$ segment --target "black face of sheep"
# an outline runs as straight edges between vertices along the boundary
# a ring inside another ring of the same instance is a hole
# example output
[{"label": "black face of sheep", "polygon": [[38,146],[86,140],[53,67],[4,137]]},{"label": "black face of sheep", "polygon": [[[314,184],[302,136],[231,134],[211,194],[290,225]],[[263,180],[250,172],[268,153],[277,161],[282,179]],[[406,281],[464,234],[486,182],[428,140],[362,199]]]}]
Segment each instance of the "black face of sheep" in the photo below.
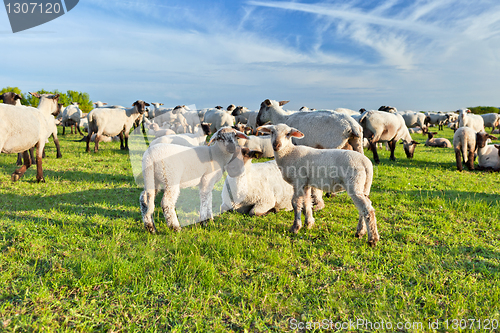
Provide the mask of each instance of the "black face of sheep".
[{"label": "black face of sheep", "polygon": [[[268,122],[269,121],[265,121],[262,119],[264,114],[273,104],[271,100],[270,99],[266,99],[265,101],[261,103],[261,106],[259,112],[257,116],[256,123],[257,126],[261,126]],[[288,103],[290,101],[280,101],[279,104],[280,107]]]},{"label": "black face of sheep", "polygon": [[143,114],[146,110],[145,106],[149,106],[151,105],[141,100],[136,100],[138,101],[134,102],[132,106],[135,106],[137,109],[138,113]]},{"label": "black face of sheep", "polygon": [[415,141],[412,140],[411,143],[407,143],[403,142],[404,148],[407,158],[412,159],[414,155],[414,152],[416,147],[419,143]]},{"label": "black face of sheep", "polygon": [[486,146],[487,142],[488,139],[495,140],[497,140],[497,138],[485,132],[478,132],[476,135],[476,144],[477,148],[483,148]]}]

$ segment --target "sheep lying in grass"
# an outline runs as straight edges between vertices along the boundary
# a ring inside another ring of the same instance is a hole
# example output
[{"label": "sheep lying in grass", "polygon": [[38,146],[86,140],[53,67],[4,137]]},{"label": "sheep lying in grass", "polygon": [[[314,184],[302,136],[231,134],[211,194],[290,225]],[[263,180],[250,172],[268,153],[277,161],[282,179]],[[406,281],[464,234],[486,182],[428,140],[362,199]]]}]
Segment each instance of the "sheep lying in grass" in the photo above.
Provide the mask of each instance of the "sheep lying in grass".
[{"label": "sheep lying in grass", "polygon": [[359,211],[359,219],[356,236],[361,238],[368,230],[368,241],[371,246],[375,246],[379,239],[374,208],[372,206],[369,197],[373,176],[373,166],[369,159],[362,154],[354,151],[334,149],[319,149],[303,146],[295,146],[292,142],[292,137],[300,139],[305,136],[301,132],[284,124],[261,126],[259,130],[271,133],[275,159],[285,181],[292,185],[294,192],[292,200],[295,217],[291,231],[296,233],[302,228],[301,213],[304,208],[305,223],[308,228],[313,227],[314,221],[312,210],[311,195],[312,188],[317,188],[329,192],[334,192],[345,189]]},{"label": "sheep lying in grass", "polygon": [[267,99],[261,105],[257,119],[257,125],[262,125],[270,121],[274,124],[284,123],[297,129],[305,134],[305,139],[294,141],[297,144],[317,148],[328,148],[351,149],[363,153],[363,139],[362,128],[352,117],[345,114],[328,111],[298,112],[289,114],[281,107],[289,101],[278,102]]},{"label": "sheep lying in grass", "polygon": [[[228,176],[225,181],[222,192],[222,199],[221,212],[232,210],[244,214],[261,216],[271,211],[292,210],[293,187],[288,183],[283,180],[280,170],[274,160],[262,163],[251,163],[252,158],[261,158],[263,153],[246,148],[242,148],[242,152],[244,165],[244,172],[240,175],[236,177]],[[325,207],[322,197],[322,191],[318,189],[314,189],[312,195],[312,199],[315,204],[315,210],[319,210]]]},{"label": "sheep lying in grass", "polygon": [[428,132],[428,138],[425,143],[425,146],[437,147],[446,148],[451,148],[452,146],[451,142],[448,139],[444,138],[434,138],[434,134],[435,135],[439,134],[436,132]]},{"label": "sheep lying in grass", "polygon": [[455,153],[456,160],[457,170],[463,171],[462,160],[469,170],[474,170],[474,164],[476,145],[476,132],[472,128],[466,127],[461,127],[456,130],[453,139],[453,145]]},{"label": "sheep lying in grass", "polygon": [[415,148],[419,143],[413,140],[409,132],[401,115],[396,113],[394,114],[382,111],[364,111],[359,121],[362,126],[364,131],[363,136],[369,140],[371,149],[373,153],[374,161],[377,165],[380,161],[375,144],[378,142],[388,142],[391,153],[390,159],[394,161],[395,159],[394,153],[397,142],[402,139],[407,158],[413,158]]},{"label": "sheep lying in grass", "polygon": [[57,111],[59,95],[31,93],[35,97],[40,98],[40,102],[37,109],[31,107],[0,104],[0,153],[19,153],[23,151],[24,165],[13,173],[11,178],[14,182],[22,177],[26,171],[31,165],[31,160],[28,153],[29,149],[36,145],[37,149],[36,163],[37,165],[37,173],[36,178],[38,182],[44,182],[42,162],[43,149],[48,138],[53,135],[57,150],[57,158],[61,157],[60,147],[57,137],[57,129],[55,123],[55,119],[52,113]]},{"label": "sheep lying in grass", "polygon": [[243,172],[243,161],[237,156],[241,156],[241,150],[236,141],[237,137],[246,138],[245,134],[228,127],[223,127],[212,136],[209,146],[188,147],[172,144],[159,144],[150,146],[143,155],[142,166],[144,181],[144,190],[140,196],[140,205],[145,228],[152,233],[157,233],[153,218],[155,194],[164,186],[164,192],[161,204],[168,227],[177,231],[181,229],[175,210],[175,206],[180,193],[181,188],[198,186],[200,195],[200,221],[212,220],[212,190],[215,184],[222,176],[224,168],[229,175],[235,177]]},{"label": "sheep lying in grass", "polygon": [[481,132],[476,134],[476,141],[478,161],[478,165],[477,170],[496,171],[500,171],[500,155],[499,151],[500,147],[499,145],[487,145],[488,139],[493,140],[497,140],[497,138],[485,132]]},{"label": "sheep lying in grass", "polygon": [[141,100],[139,100],[133,103],[133,107],[129,109],[113,108],[98,108],[91,111],[88,115],[89,133],[86,140],[86,151],[90,153],[90,139],[94,133],[96,133],[95,146],[94,152],[98,152],[100,137],[104,135],[111,137],[118,135],[120,136],[120,148],[124,150],[128,150],[128,138],[132,127],[136,119],[145,112],[145,107],[150,105]]}]

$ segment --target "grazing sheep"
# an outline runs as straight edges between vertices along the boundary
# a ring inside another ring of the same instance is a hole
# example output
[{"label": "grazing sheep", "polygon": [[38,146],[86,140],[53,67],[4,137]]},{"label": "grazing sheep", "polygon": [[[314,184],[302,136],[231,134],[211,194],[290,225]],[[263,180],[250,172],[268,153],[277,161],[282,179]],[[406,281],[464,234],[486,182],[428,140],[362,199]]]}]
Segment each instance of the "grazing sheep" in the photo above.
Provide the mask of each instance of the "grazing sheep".
[{"label": "grazing sheep", "polygon": [[484,127],[490,127],[492,128],[492,132],[497,126],[498,128],[500,121],[500,114],[494,113],[487,113],[489,114],[484,114],[480,115],[483,119],[484,123]]},{"label": "grazing sheep", "polygon": [[43,175],[42,162],[43,149],[48,138],[53,135],[57,150],[57,158],[61,157],[60,147],[57,137],[57,128],[55,124],[55,119],[52,113],[56,112],[58,108],[58,101],[59,95],[31,93],[34,96],[40,99],[38,108],[0,104],[0,153],[19,153],[23,151],[24,165],[13,173],[11,179],[16,181],[23,176],[26,171],[31,165],[31,160],[27,151],[31,148],[36,145],[37,149],[36,163],[37,165],[37,173],[36,178],[38,182],[45,182]]},{"label": "grazing sheep", "polygon": [[407,111],[398,111],[397,113],[401,115],[405,121],[405,125],[410,129],[412,127],[417,126],[421,129],[421,133],[423,134],[427,133],[427,126],[425,122],[426,118],[425,114],[419,112]]},{"label": "grazing sheep", "polygon": [[390,159],[394,161],[395,159],[394,153],[397,142],[402,139],[407,158],[413,158],[415,148],[419,143],[413,140],[409,132],[401,115],[396,113],[394,114],[381,111],[365,111],[359,120],[364,131],[363,135],[369,140],[371,149],[373,153],[374,161],[377,165],[380,161],[375,143],[380,142],[388,142],[391,153]]},{"label": "grazing sheep", "polygon": [[444,138],[434,138],[434,134],[435,135],[439,134],[436,132],[428,132],[428,138],[425,143],[425,146],[436,147],[446,148],[450,148],[452,147],[451,143],[448,139]]},{"label": "grazing sheep", "polygon": [[468,127],[461,127],[456,130],[453,139],[453,145],[455,153],[457,169],[459,171],[463,171],[462,160],[469,170],[474,170],[474,164],[476,145],[476,132],[472,129]]},{"label": "grazing sheep", "polygon": [[211,133],[217,132],[220,128],[230,126],[228,127],[234,126],[235,118],[229,113],[223,110],[213,109],[206,112],[204,116],[204,122],[210,124],[210,129]]},{"label": "grazing sheep", "polygon": [[471,111],[468,109],[460,109],[459,111],[458,109],[459,115],[459,127],[468,127],[472,128],[475,132],[484,132],[484,121],[482,117],[481,116],[470,113]]},{"label": "grazing sheep", "polygon": [[[221,213],[226,211],[233,210],[243,214],[260,216],[272,211],[276,212],[282,210],[289,211],[293,209],[292,205],[293,189],[291,185],[284,181],[279,168],[274,160],[263,163],[251,163],[252,158],[258,158],[262,157],[261,152],[242,148],[242,152],[244,165],[244,172],[240,175],[236,177],[228,176],[225,181],[222,192],[222,198]],[[321,190],[313,189],[313,200],[316,205],[314,209],[317,210],[324,208],[324,204]]]},{"label": "grazing sheep", "polygon": [[488,139],[493,140],[497,140],[497,138],[485,132],[479,132],[476,136],[476,140],[478,161],[478,165],[477,170],[488,171],[500,171],[500,160],[499,145],[487,145]]},{"label": "grazing sheep", "polygon": [[118,135],[120,136],[120,148],[128,151],[128,138],[132,127],[135,121],[145,110],[145,106],[149,106],[149,104],[141,100],[139,100],[133,103],[133,107],[129,109],[113,108],[100,108],[92,110],[88,115],[89,133],[87,136],[86,152],[90,152],[90,139],[93,133],[97,133],[95,141],[95,147],[94,151],[97,152],[98,150],[100,138],[103,134],[112,137]]},{"label": "grazing sheep", "polygon": [[152,233],[157,233],[153,218],[155,194],[164,186],[164,192],[161,204],[168,227],[177,231],[181,229],[175,210],[175,207],[181,188],[198,186],[200,195],[200,221],[212,220],[212,190],[215,184],[222,176],[224,168],[230,176],[236,177],[243,172],[243,161],[237,156],[241,156],[241,151],[235,138],[241,137],[245,139],[246,135],[231,128],[223,127],[212,136],[209,146],[188,147],[172,144],[159,144],[150,146],[143,155],[142,166],[144,181],[144,190],[140,196],[140,203],[143,221],[145,228]]},{"label": "grazing sheep", "polygon": [[375,246],[379,239],[374,208],[372,206],[369,197],[373,176],[373,166],[369,159],[364,155],[354,151],[334,149],[319,149],[303,146],[295,146],[292,142],[292,137],[299,138],[305,137],[303,133],[285,124],[259,126],[259,130],[271,133],[272,141],[276,162],[282,174],[284,180],[293,186],[294,192],[292,201],[295,217],[291,232],[297,233],[302,226],[301,217],[302,209],[305,214],[305,223],[308,228],[312,227],[314,222],[311,199],[311,189],[315,188],[330,192],[336,192],[341,188],[346,190],[359,211],[359,219],[356,236],[361,238],[368,230],[368,242],[371,246]]},{"label": "grazing sheep", "polygon": [[425,125],[428,126],[433,125],[437,125],[439,130],[443,130],[444,125],[449,121],[450,115],[446,113],[438,112],[439,113],[433,112],[426,112],[425,115],[426,116],[425,121]]},{"label": "grazing sheep", "polygon": [[251,136],[247,139],[238,139],[238,144],[242,147],[248,148],[250,150],[260,151],[263,158],[273,158],[274,154],[271,142],[271,137],[268,135],[265,136]]},{"label": "grazing sheep", "polygon": [[63,125],[63,130],[62,135],[65,135],[65,127],[70,125],[71,129],[71,134],[73,134],[73,126],[75,126],[75,135],[76,133],[76,129],[82,136],[83,134],[80,129],[80,123],[82,115],[82,111],[79,108],[79,103],[74,102],[73,104],[66,107],[62,113],[61,122],[62,127]]},{"label": "grazing sheep", "polygon": [[284,123],[297,129],[305,134],[305,139],[296,141],[294,143],[316,148],[326,148],[351,149],[363,153],[363,139],[362,128],[352,117],[345,114],[327,111],[303,112],[299,112],[288,114],[281,107],[289,101],[279,102],[267,99],[261,104],[257,119],[257,125],[262,125],[270,121],[274,124]]}]

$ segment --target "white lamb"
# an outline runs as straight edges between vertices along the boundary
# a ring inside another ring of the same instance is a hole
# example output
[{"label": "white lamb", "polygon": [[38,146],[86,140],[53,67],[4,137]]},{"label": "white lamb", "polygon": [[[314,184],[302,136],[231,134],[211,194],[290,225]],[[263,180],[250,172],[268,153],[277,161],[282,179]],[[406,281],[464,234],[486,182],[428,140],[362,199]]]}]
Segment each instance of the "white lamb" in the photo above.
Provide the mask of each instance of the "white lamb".
[{"label": "white lamb", "polygon": [[472,114],[470,110],[468,109],[460,109],[459,111],[458,109],[459,115],[459,127],[468,127],[472,128],[475,132],[484,132],[484,122],[483,118],[479,115]]},{"label": "white lamb", "polygon": [[488,140],[497,140],[497,138],[485,132],[481,132],[476,134],[476,143],[477,149],[478,165],[477,169],[480,170],[496,171],[500,171],[500,160],[499,145],[487,145]]},{"label": "white lamb", "polygon": [[246,135],[231,128],[225,127],[215,133],[209,143],[214,145],[195,147],[188,147],[172,144],[159,144],[150,146],[143,155],[142,166],[144,181],[144,190],[140,196],[140,205],[145,228],[152,233],[157,233],[153,218],[155,194],[164,186],[164,192],[161,204],[168,227],[177,231],[181,229],[175,210],[175,206],[180,193],[181,188],[198,186],[200,195],[200,221],[212,220],[212,190],[215,184],[222,176],[224,168],[232,176],[237,176],[243,172],[243,164],[240,158],[241,152],[236,140],[237,137],[246,137]]},{"label": "white lamb", "polygon": [[453,145],[455,153],[456,160],[457,170],[462,171],[463,169],[462,160],[469,170],[474,170],[474,163],[476,147],[476,132],[472,128],[466,127],[460,127],[455,131],[453,139]]},{"label": "white lamb", "polygon": [[120,137],[120,148],[124,150],[128,150],[128,139],[131,129],[137,118],[145,112],[145,106],[149,106],[149,104],[141,100],[139,100],[133,103],[133,107],[129,109],[113,108],[98,108],[91,111],[88,115],[89,133],[86,140],[86,151],[90,153],[90,139],[93,133],[97,133],[95,140],[95,147],[94,151],[97,152],[99,146],[100,136],[105,135],[111,137],[119,135]]},{"label": "white lamb", "polygon": [[294,192],[292,201],[295,217],[291,231],[297,233],[302,226],[301,217],[302,209],[304,209],[305,223],[308,228],[313,227],[314,221],[312,212],[311,193],[312,188],[317,188],[329,192],[336,192],[340,188],[346,190],[359,211],[359,219],[356,236],[361,238],[368,230],[368,242],[371,246],[375,246],[379,239],[374,208],[372,206],[369,197],[373,176],[373,166],[369,159],[364,155],[354,151],[334,149],[317,149],[305,146],[295,146],[292,142],[292,137],[299,138],[305,137],[301,132],[284,124],[261,126],[259,130],[271,133],[275,159],[284,179],[293,186]]},{"label": "white lamb", "polygon": [[302,112],[296,112],[288,115],[281,107],[289,101],[278,102],[267,99],[261,105],[257,119],[257,125],[262,125],[270,121],[274,124],[284,123],[297,129],[305,134],[304,140],[299,140],[293,143],[316,148],[327,148],[352,149],[363,154],[363,136],[361,126],[351,117],[345,114],[328,111]]},{"label": "white lamb", "polygon": [[[244,164],[244,171],[241,175],[234,177],[228,176],[225,181],[222,192],[222,198],[221,213],[226,211],[233,210],[243,214],[261,216],[271,211],[292,210],[293,187],[283,180],[280,170],[274,160],[262,163],[251,163],[252,158],[259,158],[263,156],[260,152],[243,148],[242,152]],[[314,209],[317,210],[324,208],[324,204],[321,190],[314,189],[313,194],[313,201],[317,204]]]}]

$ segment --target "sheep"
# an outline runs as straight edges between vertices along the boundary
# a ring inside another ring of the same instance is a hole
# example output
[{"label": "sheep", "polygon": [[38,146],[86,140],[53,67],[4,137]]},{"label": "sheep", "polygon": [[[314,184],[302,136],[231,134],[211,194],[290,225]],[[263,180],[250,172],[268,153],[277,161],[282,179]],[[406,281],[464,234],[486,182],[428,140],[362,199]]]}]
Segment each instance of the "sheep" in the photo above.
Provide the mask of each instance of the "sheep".
[{"label": "sheep", "polygon": [[487,113],[489,114],[484,114],[480,115],[483,119],[484,123],[484,127],[490,127],[492,128],[492,132],[497,126],[498,128],[500,121],[500,114],[494,113]]},{"label": "sheep", "polygon": [[485,132],[480,132],[476,134],[476,143],[477,149],[478,165],[477,170],[500,171],[500,155],[499,151],[500,147],[499,145],[487,145],[488,139],[493,140],[497,140],[497,138]]},{"label": "sheep", "polygon": [[223,110],[214,109],[216,110],[210,110],[206,112],[204,118],[204,122],[210,124],[210,129],[211,133],[218,131],[221,127],[233,126],[235,121],[234,117],[229,113]]},{"label": "sheep", "polygon": [[398,112],[396,108],[395,107],[387,106],[383,106],[379,107],[378,111],[381,111],[391,113],[396,113]]},{"label": "sheep", "polygon": [[425,113],[426,118],[425,119],[425,125],[429,127],[429,124],[438,125],[438,130],[443,130],[443,126],[449,121],[450,115],[448,114],[438,113],[432,112],[429,112]]},{"label": "sheep", "polygon": [[456,132],[459,127],[459,122],[457,117],[457,120],[449,123],[447,126],[455,132]]},{"label": "sheep", "polygon": [[[222,195],[221,213],[231,210],[244,214],[260,216],[272,211],[284,210],[289,211],[293,209],[292,204],[293,188],[289,183],[285,182],[277,165],[274,160],[263,163],[251,163],[252,158],[258,158],[262,157],[262,153],[258,151],[242,148],[242,152],[244,165],[244,172],[240,175],[236,177],[227,176],[223,186]],[[321,210],[325,205],[322,196],[322,191],[318,189],[314,189],[312,198],[315,204],[314,210]]]},{"label": "sheep", "polygon": [[373,176],[373,166],[369,159],[364,155],[354,151],[334,149],[317,149],[305,146],[295,146],[292,142],[292,137],[301,139],[305,135],[296,129],[284,124],[261,126],[259,130],[271,133],[272,141],[276,163],[280,169],[284,180],[293,186],[293,192],[292,204],[295,216],[291,232],[296,233],[302,228],[301,212],[304,208],[306,226],[310,229],[314,223],[311,200],[311,189],[315,188],[330,192],[336,192],[340,188],[346,190],[359,211],[359,219],[356,236],[360,238],[368,231],[368,242],[371,246],[375,246],[379,239],[374,208],[372,206],[369,197]]},{"label": "sheep", "polygon": [[484,132],[484,121],[482,117],[478,115],[472,114],[471,114],[469,109],[460,109],[459,111],[458,109],[459,115],[459,127],[468,127],[472,128],[475,132]]},{"label": "sheep", "polygon": [[255,111],[251,111],[247,108],[242,106],[238,106],[231,113],[234,118],[235,116],[235,124],[239,124],[239,123],[243,124],[247,124],[249,116],[253,113],[255,113]]},{"label": "sheep", "polygon": [[238,139],[239,146],[258,151],[262,152],[262,157],[267,158],[273,158],[274,154],[271,142],[271,137],[268,135],[264,136],[251,136],[247,139]]},{"label": "sheep", "polygon": [[16,93],[12,92],[6,92],[0,95],[0,100],[4,100],[2,101],[6,104],[18,106],[21,106],[21,102],[22,96]]},{"label": "sheep", "polygon": [[[97,152],[98,150],[100,138],[102,135],[113,136],[120,135],[120,149],[124,150],[128,150],[128,139],[130,131],[135,121],[145,110],[145,106],[149,106],[149,104],[141,100],[139,100],[133,103],[133,107],[129,109],[113,108],[100,108],[92,110],[87,116],[89,127],[89,133],[87,136],[86,151],[90,153],[90,139],[93,133],[97,133],[94,151]],[[125,144],[122,142],[124,137]]]},{"label": "sheep", "polygon": [[424,134],[423,130],[419,127],[416,127],[412,128],[408,128],[410,134]]},{"label": "sheep", "polygon": [[73,134],[73,126],[75,126],[75,135],[76,133],[76,129],[82,136],[83,134],[80,129],[80,121],[82,116],[82,112],[79,108],[79,103],[74,102],[72,105],[67,106],[62,113],[61,122],[62,127],[63,125],[63,130],[62,135],[65,135],[65,127],[70,125],[71,129],[71,134]]},{"label": "sheep", "polygon": [[371,149],[373,153],[374,162],[379,165],[380,161],[375,144],[378,142],[388,142],[391,153],[389,158],[393,161],[395,161],[394,153],[397,142],[402,139],[407,158],[413,158],[415,148],[419,143],[413,140],[409,132],[401,115],[396,113],[394,114],[381,111],[365,111],[359,120],[364,131],[363,135],[369,140]]},{"label": "sheep", "polygon": [[461,127],[456,130],[453,139],[453,145],[455,153],[457,170],[460,171],[463,171],[462,160],[469,170],[474,170],[474,163],[476,147],[476,132],[472,128],[466,127]]},{"label": "sheep", "polygon": [[335,112],[342,113],[352,116],[353,115],[358,115],[359,113],[358,111],[350,110],[352,109],[342,108],[338,108],[334,110]]},{"label": "sheep", "polygon": [[140,204],[143,222],[146,229],[152,233],[157,233],[153,218],[155,194],[164,186],[164,192],[161,204],[168,227],[178,231],[182,230],[175,212],[175,207],[181,188],[198,186],[200,197],[200,210],[199,221],[206,221],[212,219],[212,190],[215,183],[222,177],[223,169],[227,170],[229,175],[235,177],[243,172],[243,164],[241,158],[241,150],[236,141],[237,137],[246,138],[245,134],[228,127],[223,127],[212,136],[209,146],[188,147],[172,144],[159,144],[150,146],[143,155],[142,162],[142,171],[144,179],[144,190],[140,195]]},{"label": "sheep", "polygon": [[149,146],[152,146],[157,144],[164,143],[175,144],[190,147],[194,147],[201,146],[206,144],[206,140],[208,133],[207,132],[194,134],[189,133],[173,135],[167,135],[159,137],[152,141]]},{"label": "sheep", "polygon": [[108,104],[100,101],[98,101],[93,103],[95,109],[96,108],[124,108],[123,106],[117,105],[106,105]]},{"label": "sheep", "polygon": [[298,144],[316,148],[337,148],[352,149],[363,154],[363,136],[361,126],[351,117],[345,114],[326,111],[304,112],[298,112],[291,114],[287,114],[281,107],[289,101],[278,102],[267,99],[261,104],[257,119],[257,126],[262,125],[269,121],[275,124],[283,123],[296,128],[305,134],[305,139],[297,141]]},{"label": "sheep", "polygon": [[398,111],[397,113],[401,115],[403,118],[405,122],[406,127],[409,128],[416,126],[420,128],[422,132],[421,133],[423,134],[427,133],[427,126],[425,122],[426,118],[426,117],[423,113],[419,112],[407,111]]},{"label": "sheep", "polygon": [[57,158],[62,157],[60,150],[59,142],[57,138],[57,128],[55,124],[55,119],[52,113],[57,111],[59,95],[47,94],[29,93],[40,99],[38,108],[0,104],[0,152],[5,153],[18,153],[23,152],[24,161],[24,165],[13,173],[11,177],[12,181],[16,181],[22,177],[26,171],[31,165],[31,160],[27,151],[31,148],[36,145],[37,149],[37,156],[36,160],[37,168],[37,173],[36,178],[38,182],[46,182],[43,176],[42,161],[43,149],[48,138],[53,135],[57,150]]},{"label": "sheep", "polygon": [[450,148],[452,147],[451,143],[448,139],[444,138],[434,138],[434,134],[435,135],[439,134],[436,132],[428,132],[428,138],[425,143],[425,146],[436,147],[446,148]]},{"label": "sheep", "polygon": [[174,108],[160,108],[161,105],[165,105],[162,103],[152,103],[150,104],[154,106],[154,109],[149,112],[149,118],[152,119],[161,126],[161,124],[162,126],[165,122],[170,123],[174,122],[177,118],[177,116],[172,113],[173,109]]}]

